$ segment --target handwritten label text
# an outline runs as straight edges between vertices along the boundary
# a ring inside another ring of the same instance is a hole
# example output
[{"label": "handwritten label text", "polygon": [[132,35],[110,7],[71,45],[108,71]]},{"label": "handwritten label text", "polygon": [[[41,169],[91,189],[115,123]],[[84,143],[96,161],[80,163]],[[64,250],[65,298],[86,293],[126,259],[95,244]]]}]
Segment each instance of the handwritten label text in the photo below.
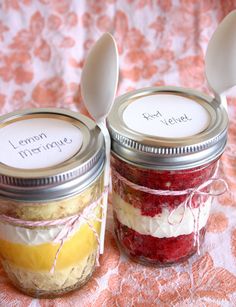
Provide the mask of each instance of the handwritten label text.
[{"label": "handwritten label text", "polygon": [[73,142],[71,138],[64,137],[64,138],[51,141],[47,142],[48,137],[46,133],[40,133],[40,134],[33,136],[28,137],[14,142],[12,140],[8,140],[8,142],[13,150],[16,150],[22,159],[25,159],[31,156],[32,156],[43,153],[47,151],[51,151],[53,150],[58,152],[62,152],[63,147],[67,146]]},{"label": "handwritten label text", "polygon": [[185,113],[182,115],[177,117],[171,116],[173,117],[167,118],[163,117],[162,113],[159,111],[155,111],[157,112],[153,114],[147,113],[142,113],[143,119],[144,117],[147,121],[154,120],[158,119],[163,125],[170,126],[174,125],[179,124],[190,121],[193,119],[189,117]]}]

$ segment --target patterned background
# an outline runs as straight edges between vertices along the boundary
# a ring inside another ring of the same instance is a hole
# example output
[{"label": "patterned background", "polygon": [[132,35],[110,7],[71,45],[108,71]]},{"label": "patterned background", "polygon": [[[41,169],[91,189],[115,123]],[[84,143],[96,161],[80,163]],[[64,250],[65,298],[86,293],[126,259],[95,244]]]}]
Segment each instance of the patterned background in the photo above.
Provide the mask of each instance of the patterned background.
[{"label": "patterned background", "polygon": [[[154,85],[177,85],[194,88],[209,93],[204,75],[204,56],[207,44],[217,25],[227,13],[236,8],[236,0],[87,0],[0,0],[0,113],[3,114],[20,108],[53,106],[67,108],[87,114],[80,95],[80,78],[84,60],[91,46],[106,30],[113,33],[118,43],[120,58],[120,78],[118,95],[133,89]],[[7,307],[36,307],[102,306],[106,307],[119,306],[124,307],[181,306],[236,306],[236,166],[236,99],[232,97],[228,99],[230,120],[229,143],[222,160],[221,170],[230,185],[231,192],[222,196],[215,200],[207,231],[206,242],[200,256],[195,256],[181,265],[160,269],[149,268],[130,262],[119,251],[114,240],[110,205],[105,253],[101,258],[101,266],[87,285],[82,289],[64,297],[53,300],[36,300],[21,294],[11,286],[0,267],[0,307]]]}]

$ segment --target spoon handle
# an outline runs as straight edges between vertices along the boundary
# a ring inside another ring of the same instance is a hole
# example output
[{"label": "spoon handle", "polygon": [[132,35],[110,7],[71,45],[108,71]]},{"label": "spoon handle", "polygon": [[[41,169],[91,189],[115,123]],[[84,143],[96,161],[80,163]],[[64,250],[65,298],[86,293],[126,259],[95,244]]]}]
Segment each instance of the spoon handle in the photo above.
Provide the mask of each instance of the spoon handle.
[{"label": "spoon handle", "polygon": [[102,121],[97,123],[103,134],[105,142],[105,155],[106,155],[104,171],[104,182],[105,194],[103,198],[102,220],[101,226],[100,239],[100,254],[104,253],[105,232],[106,226],[107,211],[108,203],[109,186],[110,178],[110,153],[111,141],[110,137],[106,124],[105,120]]},{"label": "spoon handle", "polygon": [[225,108],[226,112],[228,112],[228,108],[227,99],[225,94],[221,94],[220,97],[220,101],[223,107]]}]

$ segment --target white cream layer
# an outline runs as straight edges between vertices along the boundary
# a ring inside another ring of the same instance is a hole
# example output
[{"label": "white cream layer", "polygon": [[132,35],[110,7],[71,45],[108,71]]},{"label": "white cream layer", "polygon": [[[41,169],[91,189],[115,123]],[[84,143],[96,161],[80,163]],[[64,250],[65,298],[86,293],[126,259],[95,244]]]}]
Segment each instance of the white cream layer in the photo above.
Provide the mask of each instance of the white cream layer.
[{"label": "white cream layer", "polygon": [[[12,224],[7,224],[0,221],[0,239],[14,243],[22,244],[27,245],[37,245],[47,243],[60,242],[58,240],[55,242],[55,240],[60,234],[60,238],[67,233],[68,229],[65,225],[63,225],[47,228],[26,228],[10,225]],[[72,230],[67,237],[67,239],[69,238],[79,230],[81,226],[88,222],[82,218],[81,218],[78,223],[74,226]],[[99,207],[96,207],[94,211],[87,215],[86,214],[86,218],[93,220],[98,213]]]},{"label": "white cream layer", "polygon": [[[9,224],[7,224],[0,222],[0,239],[8,241],[13,243],[17,243],[27,245],[37,245],[46,243],[53,242],[55,239],[59,234],[65,226],[59,226],[51,228],[45,229],[32,229],[14,226]],[[75,227],[68,237],[70,237],[76,231],[81,227],[81,222],[80,225],[76,225]]]},{"label": "white cream layer", "polygon": [[193,232],[196,228],[200,230],[202,228],[206,225],[209,215],[211,204],[211,197],[209,197],[208,201],[201,206],[200,210],[197,208],[192,209],[188,208],[184,209],[184,205],[183,204],[176,208],[172,213],[166,208],[162,208],[162,213],[154,216],[155,217],[144,216],[141,214],[141,210],[124,201],[118,194],[113,191],[113,207],[116,213],[118,220],[124,225],[132,229],[141,234],[145,235],[149,235],[160,238],[169,237],[176,237],[180,235],[187,235]]}]

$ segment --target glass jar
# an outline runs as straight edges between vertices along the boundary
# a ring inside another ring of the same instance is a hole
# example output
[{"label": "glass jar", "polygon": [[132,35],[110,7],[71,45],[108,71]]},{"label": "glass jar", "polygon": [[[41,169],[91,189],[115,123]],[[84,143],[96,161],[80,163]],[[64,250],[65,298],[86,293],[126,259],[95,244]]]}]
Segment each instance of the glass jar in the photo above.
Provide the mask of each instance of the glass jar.
[{"label": "glass jar", "polygon": [[14,285],[26,294],[36,297],[54,297],[78,288],[88,281],[94,270],[99,256],[99,240],[102,211],[104,154],[104,140],[100,130],[93,121],[84,116],[71,112],[58,109],[32,109],[9,114],[0,118],[0,135],[2,142],[0,157],[1,162],[0,169],[0,257],[3,268]]},{"label": "glass jar", "polygon": [[212,201],[214,195],[222,192],[212,190],[213,183],[218,180],[223,184],[222,194],[225,188],[223,180],[217,179],[218,161],[226,145],[227,133],[227,113],[219,104],[210,97],[195,91],[174,87],[160,87],[143,89],[129,93],[118,98],[109,116],[108,124],[112,139],[112,156],[111,165],[112,169],[113,207],[115,231],[118,243],[123,250],[132,260],[143,263],[160,266],[174,264],[185,260],[197,251],[203,242]]}]

